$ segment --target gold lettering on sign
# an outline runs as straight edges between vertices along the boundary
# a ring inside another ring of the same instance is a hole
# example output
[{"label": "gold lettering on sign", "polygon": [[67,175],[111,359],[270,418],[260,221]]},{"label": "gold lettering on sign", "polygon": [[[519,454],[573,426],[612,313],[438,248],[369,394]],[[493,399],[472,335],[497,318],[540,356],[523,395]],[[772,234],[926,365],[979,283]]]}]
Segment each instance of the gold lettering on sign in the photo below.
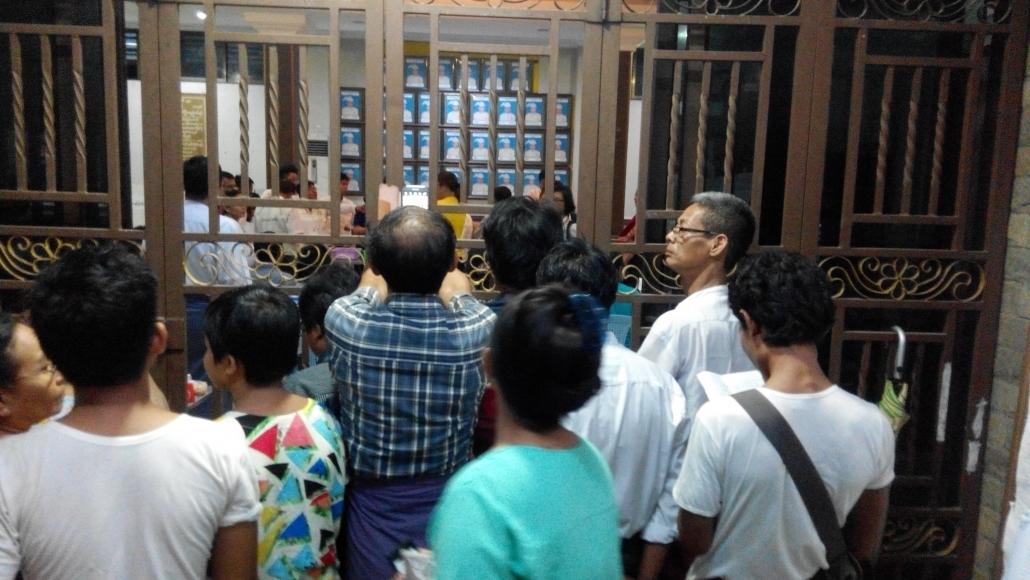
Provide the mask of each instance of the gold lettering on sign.
[{"label": "gold lettering on sign", "polygon": [[181,97],[182,151],[183,159],[187,159],[196,155],[206,155],[206,95],[184,94]]}]

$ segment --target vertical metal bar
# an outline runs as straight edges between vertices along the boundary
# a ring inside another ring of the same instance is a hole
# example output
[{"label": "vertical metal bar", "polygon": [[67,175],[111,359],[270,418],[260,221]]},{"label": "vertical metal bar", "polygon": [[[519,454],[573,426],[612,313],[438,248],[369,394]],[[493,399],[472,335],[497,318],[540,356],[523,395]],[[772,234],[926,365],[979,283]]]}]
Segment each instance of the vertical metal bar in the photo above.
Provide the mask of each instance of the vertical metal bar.
[{"label": "vertical metal bar", "polygon": [[913,171],[917,134],[917,124],[922,83],[923,67],[917,67],[914,73],[910,94],[906,133],[906,144],[903,174],[902,195],[900,213],[907,215],[912,213],[912,194],[913,180],[912,175]]},{"label": "vertical metal bar", "polygon": [[[266,55],[267,67],[265,74],[266,102],[267,167],[267,179],[270,183],[272,197],[280,196],[278,175],[279,171],[279,108],[280,104],[279,89],[279,76],[278,47],[274,45],[265,45],[264,50]],[[339,139],[338,135],[334,138]]]},{"label": "vertical metal bar", "polygon": [[440,150],[442,141],[439,134],[440,106],[440,96],[438,78],[439,57],[437,48],[439,44],[439,17],[438,13],[431,13],[430,18],[430,56],[429,85],[427,89],[430,94],[430,135],[429,182],[428,208],[436,210],[436,199],[433,193],[439,168]]},{"label": "vertical metal bar", "polygon": [[214,31],[215,11],[214,0],[205,0],[204,9],[208,16],[204,23],[204,42],[205,74],[206,86],[205,90],[206,118],[206,150],[208,174],[208,188],[209,194],[207,199],[209,224],[208,232],[212,234],[219,234],[218,204],[212,202],[213,197],[221,196],[218,151],[217,80],[217,55],[215,50]]},{"label": "vertical metal bar", "polygon": [[734,61],[731,68],[730,91],[728,102],[726,137],[723,172],[723,192],[732,192],[735,136],[736,126],[737,105],[740,76],[740,61]]},{"label": "vertical metal bar", "polygon": [[639,246],[645,238],[647,225],[646,210],[649,197],[647,187],[650,167],[651,131],[652,120],[649,116],[652,112],[654,97],[654,55],[657,23],[648,21],[645,26],[645,38],[644,53],[641,134],[638,162],[637,208],[637,231],[636,242]]},{"label": "vertical metal bar", "polygon": [[239,43],[237,47],[239,70],[239,79],[238,83],[239,97],[240,159],[240,189],[242,197],[248,197],[251,192],[249,181],[249,163],[250,159],[249,146],[250,141],[249,126],[249,68],[247,49],[245,43]]},{"label": "vertical metal bar", "polygon": [[104,25],[102,40],[102,53],[105,94],[105,130],[107,173],[107,188],[109,223],[110,229],[118,229],[122,228],[121,177],[121,157],[120,153],[118,101],[119,90],[118,85],[117,57],[118,47],[117,43],[121,41],[116,34],[116,24],[113,0],[102,0],[102,17]]},{"label": "vertical metal bar", "polygon": [[986,73],[984,61],[984,49],[985,35],[978,33],[973,37],[969,60],[975,64],[969,70],[966,80],[966,90],[963,105],[963,115],[960,147],[954,206],[954,215],[959,217],[950,246],[952,250],[960,250],[964,246],[966,225],[969,218],[966,210],[974,183],[975,169],[977,165],[975,161],[979,158],[976,145],[979,138],[978,124],[978,111],[980,107],[982,78]]},{"label": "vertical metal bar", "polygon": [[73,82],[74,111],[76,175],[76,192],[86,192],[86,153],[85,102],[83,68],[83,61],[81,37],[77,36],[71,36],[72,54]]},{"label": "vertical metal bar", "polygon": [[682,102],[682,93],[684,61],[676,61],[674,66],[673,85],[670,107],[670,122],[669,145],[667,168],[666,195],[665,209],[670,209],[674,207],[677,184],[679,180],[681,156],[680,149],[680,134],[683,109]]},{"label": "vertical metal bar", "polygon": [[27,189],[27,164],[25,148],[26,142],[24,112],[24,89],[22,71],[22,55],[20,39],[16,33],[9,33],[9,40],[11,67],[11,79],[12,101],[15,149],[16,183],[17,190],[23,191]]},{"label": "vertical metal bar", "polygon": [[[580,124],[590,129],[581,131],[581,143],[591,141],[595,146],[594,156],[585,156],[581,150],[579,171],[594,175],[594,202],[595,213],[593,235],[593,242],[608,251],[612,240],[615,199],[617,189],[615,185],[617,164],[625,165],[627,161],[625,151],[619,157],[616,143],[617,123],[600,123],[600,119],[617,119],[621,91],[601,89],[617,86],[620,72],[620,59],[619,46],[621,38],[621,27],[617,25],[606,26],[598,25],[588,25],[588,43],[583,47],[586,55],[594,54],[589,41],[592,35],[600,36],[601,50],[596,52],[599,81],[596,88],[597,116],[584,116],[584,122]],[[584,78],[591,78],[592,63],[585,57]],[[588,167],[585,163],[592,163],[593,167]],[[618,218],[622,223],[621,214]]]},{"label": "vertical metal bar", "polygon": [[928,215],[937,215],[940,199],[940,192],[943,150],[943,143],[946,127],[946,120],[950,95],[950,79],[951,69],[945,68],[940,73],[933,149],[931,177],[928,207]]},{"label": "vertical metal bar", "polygon": [[865,340],[862,345],[859,368],[856,383],[856,395],[865,400],[867,391],[868,385],[871,351],[871,343]]},{"label": "vertical metal bar", "polygon": [[835,305],[834,325],[831,330],[829,376],[834,382],[840,383],[842,379],[841,375],[840,377],[842,362],[843,338],[845,311],[838,301]]},{"label": "vertical metal bar", "polygon": [[459,161],[461,180],[464,185],[461,189],[459,200],[463,204],[467,199],[468,191],[471,186],[468,169],[469,148],[468,129],[470,109],[468,83],[469,76],[468,55],[462,54],[459,61],[461,69],[459,90],[461,95],[459,145],[460,152]]},{"label": "vertical metal bar", "polygon": [[[760,64],[761,68],[759,83],[758,108],[756,119],[754,150],[754,161],[752,165],[752,187],[750,203],[754,215],[760,217],[762,213],[762,203],[764,187],[764,173],[768,125],[769,103],[770,99],[774,40],[774,27],[767,25],[764,30],[763,41],[763,59]],[[756,238],[753,244],[759,243]]]},{"label": "vertical metal bar", "polygon": [[[516,130],[516,175],[515,186],[521,193],[524,188],[525,179],[524,174],[525,169],[524,165],[525,129],[524,113],[525,103],[525,89],[528,80],[526,76],[526,56],[521,56],[518,61],[518,79],[520,80],[517,91]],[[549,79],[549,83],[554,83],[557,79]]]},{"label": "vertical metal bar", "polygon": [[[588,241],[603,246],[609,243],[611,230],[610,216],[614,184],[615,159],[614,155],[605,156],[603,163],[607,168],[608,176],[598,166],[599,134],[598,119],[605,118],[601,116],[601,88],[604,81],[603,62],[606,55],[604,45],[603,28],[600,24],[584,23],[584,34],[578,64],[580,78],[584,80],[578,98],[579,106],[570,111],[575,117],[576,111],[591,111],[590,115],[579,115],[578,149],[573,143],[571,148],[578,151],[575,168],[577,188],[577,234]],[[553,158],[556,146],[554,140],[543,147],[543,154]],[[608,85],[618,97],[617,83]],[[613,58],[617,71],[619,58],[617,52]],[[598,221],[601,215],[605,216],[605,220]]]},{"label": "vertical metal bar", "polygon": [[857,173],[861,132],[862,128],[861,123],[862,116],[868,31],[863,29],[858,32],[855,42],[848,127],[848,136],[843,187],[841,224],[839,247],[850,248],[852,231]]},{"label": "vertical metal bar", "polygon": [[[328,98],[330,106],[327,155],[328,159],[327,169],[329,188],[328,192],[331,206],[328,212],[330,226],[329,231],[331,239],[336,239],[341,235],[340,212],[336,209],[340,207],[339,177],[340,173],[340,114],[338,109],[340,102],[339,60],[340,56],[340,11],[332,7],[329,11],[329,33],[330,37],[328,67]],[[365,158],[369,160],[369,133],[366,129],[364,144],[366,148]],[[372,68],[368,76],[381,75],[382,65],[377,69]],[[373,18],[370,14],[366,19],[366,31],[372,27]],[[369,100],[366,96],[364,104],[367,117],[370,107]],[[364,169],[367,175],[368,163]],[[366,212],[371,209],[366,206]]]},{"label": "vertical metal bar", "polygon": [[[556,109],[558,89],[558,62],[560,34],[560,20],[554,16],[549,22],[548,93],[547,101],[549,105],[545,131],[545,143],[553,144],[543,149],[550,150],[556,139]],[[545,183],[541,184],[542,197],[553,196],[554,192],[554,155],[545,155],[544,159]],[[520,89],[528,82],[522,70],[520,78]],[[524,98],[520,96],[519,115],[519,124],[522,125],[522,102]],[[576,114],[581,107],[576,107],[571,113]],[[574,119],[569,119],[569,126],[574,126]],[[571,160],[572,148],[570,143],[569,159]],[[521,145],[518,153],[521,155]]]},{"label": "vertical metal bar", "polygon": [[497,187],[496,178],[496,147],[498,115],[498,104],[496,88],[497,62],[497,58],[496,54],[492,54],[489,61],[490,63],[489,67],[490,73],[489,78],[485,79],[489,86],[490,111],[490,121],[488,129],[489,142],[488,146],[489,150],[488,166],[489,174],[489,192],[488,192],[490,203],[494,202],[494,188]]},{"label": "vertical metal bar", "polygon": [[50,36],[42,35],[40,40],[42,79],[43,118],[44,128],[44,150],[46,178],[46,189],[49,193],[57,190],[56,169],[56,128],[54,86],[51,41]]},{"label": "vertical metal bar", "polygon": [[[920,433],[925,430],[919,427],[922,421],[932,422],[933,416],[925,416],[921,411],[921,397],[927,385],[925,385],[923,367],[925,363],[926,351],[926,343],[916,343],[909,374],[910,378],[908,408],[912,410],[910,417],[909,435],[906,446],[907,463],[911,466],[916,465],[917,457],[917,449],[915,438],[910,435],[913,433]],[[932,486],[931,494],[936,495],[938,486]]]},{"label": "vertical metal bar", "polygon": [[[298,84],[297,89],[298,93],[298,137],[297,142],[298,150],[300,191],[298,196],[302,199],[306,197],[308,177],[307,173],[308,157],[308,145],[309,105],[308,101],[309,91],[307,75],[307,47],[302,45],[298,47]],[[335,100],[338,108],[338,99]]]},{"label": "vertical metal bar", "polygon": [[695,169],[695,185],[694,190],[695,194],[703,192],[705,183],[704,175],[707,123],[709,104],[712,62],[704,62],[698,117],[698,124]]},{"label": "vertical metal bar", "polygon": [[[366,212],[375,211],[366,215],[369,225],[378,220],[379,184],[384,183],[383,166],[378,160],[384,150],[383,141],[384,100],[378,96],[386,93],[386,105],[391,114],[386,117],[387,134],[402,136],[403,106],[403,18],[402,7],[399,2],[388,8],[384,8],[384,2],[369,2],[365,12],[365,28],[366,42],[365,55],[366,115],[365,122],[366,160],[376,159],[376,163],[366,163],[365,170],[366,183],[370,184],[365,192]],[[386,172],[391,183],[403,183],[402,166],[402,142],[396,142],[388,152]],[[332,65],[331,78],[335,78],[334,91],[339,87],[339,65]],[[331,128],[339,135],[339,114],[332,116]],[[339,160],[339,139],[330,142],[336,144],[335,160]],[[384,20],[384,14],[392,11],[399,15]],[[336,60],[339,61],[339,40],[333,43],[336,48]],[[339,27],[333,34],[339,37]],[[384,33],[387,40],[384,53]],[[386,64],[384,80],[384,56]]]},{"label": "vertical metal bar", "polygon": [[887,66],[882,96],[879,126],[879,135],[877,155],[877,162],[875,178],[874,205],[873,214],[883,214],[888,149],[890,134],[891,103],[893,91],[894,73],[894,66]]}]

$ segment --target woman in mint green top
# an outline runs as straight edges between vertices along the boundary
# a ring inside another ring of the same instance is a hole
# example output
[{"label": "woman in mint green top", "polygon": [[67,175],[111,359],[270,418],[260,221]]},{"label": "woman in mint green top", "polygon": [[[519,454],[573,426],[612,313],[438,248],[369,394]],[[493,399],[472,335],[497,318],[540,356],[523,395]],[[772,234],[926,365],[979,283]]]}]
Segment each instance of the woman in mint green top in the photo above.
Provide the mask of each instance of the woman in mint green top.
[{"label": "woman in mint green top", "polygon": [[436,577],[445,580],[461,578],[621,579],[620,538],[617,525],[618,511],[608,470],[595,448],[558,424],[561,417],[581,406],[599,390],[598,368],[604,333],[604,311],[586,294],[573,294],[555,285],[524,292],[510,301],[497,320],[489,351],[483,356],[486,373],[500,393],[495,448],[459,471],[449,482],[430,522],[429,541],[436,560]]}]

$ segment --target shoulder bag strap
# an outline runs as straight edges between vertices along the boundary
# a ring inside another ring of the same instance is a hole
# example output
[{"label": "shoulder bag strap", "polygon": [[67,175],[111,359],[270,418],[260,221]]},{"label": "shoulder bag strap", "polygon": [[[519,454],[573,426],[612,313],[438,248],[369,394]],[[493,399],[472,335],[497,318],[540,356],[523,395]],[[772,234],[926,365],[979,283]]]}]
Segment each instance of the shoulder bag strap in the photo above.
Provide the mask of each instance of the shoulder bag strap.
[{"label": "shoulder bag strap", "polygon": [[846,546],[843,535],[837,521],[835,510],[825,485],[807,453],[788,423],[775,407],[755,388],[732,395],[751,417],[779,454],[796,486],[812,520],[819,536],[825,547],[827,562],[831,563],[846,552]]}]

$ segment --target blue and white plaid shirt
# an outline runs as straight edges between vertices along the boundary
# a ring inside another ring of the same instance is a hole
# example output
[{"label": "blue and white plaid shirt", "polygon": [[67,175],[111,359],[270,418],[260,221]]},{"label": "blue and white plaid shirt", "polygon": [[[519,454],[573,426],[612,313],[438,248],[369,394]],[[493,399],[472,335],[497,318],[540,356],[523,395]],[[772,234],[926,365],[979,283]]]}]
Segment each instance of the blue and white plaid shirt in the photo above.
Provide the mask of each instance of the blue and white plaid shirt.
[{"label": "blue and white plaid shirt", "polygon": [[352,472],[359,477],[388,478],[451,474],[470,459],[471,436],[486,381],[480,359],[493,328],[496,315],[470,295],[454,296],[447,308],[436,295],[392,294],[383,302],[372,287],[363,287],[333,303],[325,316],[325,327],[329,343],[330,366],[340,397],[342,434]]}]

